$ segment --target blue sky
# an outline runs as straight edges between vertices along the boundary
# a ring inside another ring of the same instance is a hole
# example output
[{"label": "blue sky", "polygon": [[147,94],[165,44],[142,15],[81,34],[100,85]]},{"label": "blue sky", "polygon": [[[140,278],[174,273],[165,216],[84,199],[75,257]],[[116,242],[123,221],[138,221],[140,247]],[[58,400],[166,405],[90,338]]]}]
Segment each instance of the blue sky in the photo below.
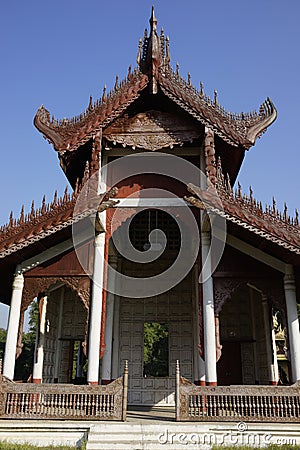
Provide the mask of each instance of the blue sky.
[{"label": "blue sky", "polygon": [[56,118],[70,117],[80,113],[87,107],[90,94],[95,99],[101,96],[104,83],[111,89],[117,73],[121,80],[127,73],[128,66],[135,63],[139,38],[149,24],[151,6],[154,2],[159,31],[162,26],[170,39],[172,65],[179,63],[181,73],[185,78],[190,71],[193,83],[197,88],[202,80],[206,92],[213,97],[213,89],[217,89],[219,102],[228,110],[235,112],[247,112],[258,108],[268,95],[278,108],[278,119],[247,154],[239,178],[244,188],[252,184],[256,198],[269,203],[274,195],[280,208],[286,200],[291,213],[299,204],[299,143],[300,95],[299,90],[300,68],[300,2],[296,0],[281,1],[277,0],[209,0],[188,0],[182,1],[170,0],[144,1],[56,0],[49,2],[38,0],[12,0],[1,4],[0,32],[1,148],[1,169],[0,186],[1,192],[0,223],[6,223],[11,209],[18,216],[23,202],[27,211],[33,199],[39,204],[44,193],[50,201],[56,188],[62,193],[66,184],[66,180],[59,166],[56,153],[33,126],[33,118],[38,107],[43,103]]}]

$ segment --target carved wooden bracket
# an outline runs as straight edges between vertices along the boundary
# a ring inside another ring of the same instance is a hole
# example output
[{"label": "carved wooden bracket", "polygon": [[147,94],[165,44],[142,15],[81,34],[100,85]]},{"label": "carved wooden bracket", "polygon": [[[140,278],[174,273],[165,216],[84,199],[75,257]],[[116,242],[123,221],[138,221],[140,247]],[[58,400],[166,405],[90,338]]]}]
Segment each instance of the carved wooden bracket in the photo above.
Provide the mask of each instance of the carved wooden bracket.
[{"label": "carved wooden bracket", "polygon": [[238,278],[214,278],[214,296],[215,316],[219,315],[221,311],[223,306],[225,303],[239,287],[246,283],[246,280]]},{"label": "carved wooden bracket", "polygon": [[22,309],[25,311],[36,296],[41,292],[47,291],[50,286],[60,282],[64,284],[77,294],[84,306],[86,310],[89,308],[90,294],[90,280],[88,277],[68,276],[60,276],[58,277],[25,277],[24,287],[23,291],[22,302]]},{"label": "carved wooden bracket", "polygon": [[219,315],[225,302],[229,299],[238,288],[248,283],[255,286],[265,294],[269,301],[277,307],[283,315],[284,319],[286,317],[285,300],[283,285],[281,278],[277,280],[271,279],[263,279],[257,278],[253,279],[249,278],[224,278],[214,277],[214,296],[215,314]]}]

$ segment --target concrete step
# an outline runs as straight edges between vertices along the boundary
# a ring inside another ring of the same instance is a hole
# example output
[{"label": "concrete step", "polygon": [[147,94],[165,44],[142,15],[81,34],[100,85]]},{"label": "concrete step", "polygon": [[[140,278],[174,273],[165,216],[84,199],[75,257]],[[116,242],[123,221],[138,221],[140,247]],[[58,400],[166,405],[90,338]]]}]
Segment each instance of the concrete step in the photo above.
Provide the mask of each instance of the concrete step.
[{"label": "concrete step", "polygon": [[254,445],[258,447],[264,447],[272,443],[287,443],[292,445],[300,443],[300,432],[298,424],[267,424],[253,423],[249,424],[231,423],[197,423],[171,422],[147,423],[144,421],[140,423],[95,423],[91,425],[86,450],[165,450],[194,449],[207,450],[211,449],[214,444],[229,445]]},{"label": "concrete step", "polygon": [[[178,425],[168,423],[162,424],[130,423],[106,424],[102,424],[93,425],[90,429],[86,450],[144,450],[173,449],[175,450],[187,447],[186,443],[177,442],[179,431]],[[212,448],[210,446],[200,447],[206,449]],[[201,448],[193,444],[192,448]],[[179,427],[181,431],[182,426]]]}]

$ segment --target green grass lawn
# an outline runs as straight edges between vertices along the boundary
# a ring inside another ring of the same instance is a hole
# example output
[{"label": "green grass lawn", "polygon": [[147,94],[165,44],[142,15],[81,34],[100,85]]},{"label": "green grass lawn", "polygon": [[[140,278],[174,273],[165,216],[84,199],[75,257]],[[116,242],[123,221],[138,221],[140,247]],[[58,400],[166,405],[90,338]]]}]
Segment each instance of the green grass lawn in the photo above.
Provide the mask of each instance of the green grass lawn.
[{"label": "green grass lawn", "polygon": [[[51,446],[53,445],[43,447],[27,444],[19,444],[3,442],[0,442],[0,449],[3,450],[74,450],[78,450],[78,447],[74,446]],[[85,448],[85,444],[79,448],[82,450],[86,449]]]},{"label": "green grass lawn", "polygon": [[[17,444],[2,442],[0,442],[0,450],[73,450],[78,449],[78,447],[68,446],[50,446],[42,447],[26,444]],[[256,450],[260,447],[246,446],[212,446],[212,450]],[[263,449],[270,450],[300,450],[300,445],[293,446],[288,444],[284,445],[279,445],[271,444]],[[81,450],[85,450],[85,443],[80,448]]]}]

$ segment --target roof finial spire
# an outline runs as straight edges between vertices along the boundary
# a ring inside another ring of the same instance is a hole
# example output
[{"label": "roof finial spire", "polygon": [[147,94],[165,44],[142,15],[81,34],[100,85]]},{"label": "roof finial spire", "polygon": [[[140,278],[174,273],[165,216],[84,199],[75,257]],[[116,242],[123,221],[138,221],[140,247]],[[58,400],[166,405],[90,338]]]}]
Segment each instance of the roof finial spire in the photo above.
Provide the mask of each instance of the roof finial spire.
[{"label": "roof finial spire", "polygon": [[152,14],[150,20],[150,24],[151,28],[149,37],[147,42],[146,63],[145,67],[148,72],[150,76],[150,82],[149,86],[151,94],[156,94],[158,90],[157,84],[159,67],[162,62],[161,41],[157,34],[157,20],[155,16],[154,10],[154,6],[152,6]]},{"label": "roof finial spire", "polygon": [[154,5],[152,5],[152,11],[150,21],[151,31],[156,31],[157,24],[157,20],[155,16],[154,7]]}]

